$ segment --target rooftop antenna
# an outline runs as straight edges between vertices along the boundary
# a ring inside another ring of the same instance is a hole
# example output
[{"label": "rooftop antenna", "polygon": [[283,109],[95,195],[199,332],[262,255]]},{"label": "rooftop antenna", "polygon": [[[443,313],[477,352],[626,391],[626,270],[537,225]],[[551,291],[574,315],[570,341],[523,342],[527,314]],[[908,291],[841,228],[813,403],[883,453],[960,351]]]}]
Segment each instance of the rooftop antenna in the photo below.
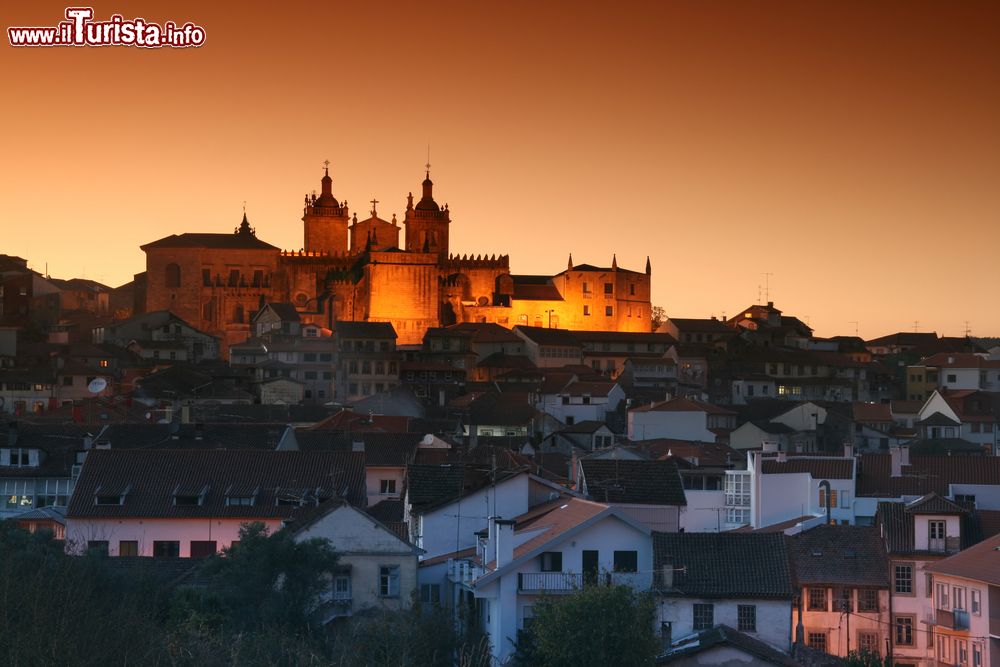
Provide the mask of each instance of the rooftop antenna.
[{"label": "rooftop antenna", "polygon": [[246,200],[244,200],[243,203],[243,210],[244,216],[246,213]]},{"label": "rooftop antenna", "polygon": [[855,337],[859,337],[859,321],[850,321],[847,323],[852,324],[854,324],[855,333]]},{"label": "rooftop antenna", "polygon": [[769,278],[774,274],[770,272],[763,273],[765,280],[765,301],[770,301],[769,284]]},{"label": "rooftop antenna", "polygon": [[758,284],[757,289],[757,296],[756,303],[759,304],[761,303],[761,299],[762,289],[760,284]]},{"label": "rooftop antenna", "polygon": [[915,333],[918,332],[919,324],[919,320],[915,320],[913,323],[913,330]]},{"label": "rooftop antenna", "polygon": [[970,336],[972,332],[968,321],[965,321],[964,335],[966,338],[970,337]]},{"label": "rooftop antenna", "polygon": [[428,142],[427,149],[427,162],[425,165],[428,177],[429,177],[429,169],[431,168],[430,157],[430,146]]}]

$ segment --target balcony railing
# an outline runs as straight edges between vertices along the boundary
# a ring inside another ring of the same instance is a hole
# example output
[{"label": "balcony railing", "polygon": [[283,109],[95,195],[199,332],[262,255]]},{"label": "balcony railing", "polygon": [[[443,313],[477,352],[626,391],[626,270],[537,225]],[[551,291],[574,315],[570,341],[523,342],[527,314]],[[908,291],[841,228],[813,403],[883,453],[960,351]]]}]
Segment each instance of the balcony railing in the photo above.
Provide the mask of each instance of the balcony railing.
[{"label": "balcony railing", "polygon": [[452,559],[448,561],[448,566],[447,575],[450,582],[467,585],[485,573],[485,569],[470,560],[460,559]]},{"label": "balcony railing", "polygon": [[585,575],[578,573],[550,572],[518,573],[518,590],[522,592],[555,593],[572,593],[588,585],[634,585],[636,573],[617,573],[605,572]]},{"label": "balcony railing", "polygon": [[936,609],[936,625],[953,630],[969,630],[969,615],[967,610],[950,610]]}]

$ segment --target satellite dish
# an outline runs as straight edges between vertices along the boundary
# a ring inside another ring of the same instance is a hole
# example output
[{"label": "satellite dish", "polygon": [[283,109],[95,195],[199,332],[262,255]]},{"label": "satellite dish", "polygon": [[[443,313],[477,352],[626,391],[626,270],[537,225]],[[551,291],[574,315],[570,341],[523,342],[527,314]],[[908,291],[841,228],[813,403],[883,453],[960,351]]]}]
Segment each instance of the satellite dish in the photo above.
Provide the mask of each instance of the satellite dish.
[{"label": "satellite dish", "polygon": [[89,383],[88,387],[88,391],[94,394],[99,394],[107,388],[108,384],[106,379],[98,377],[94,379]]}]

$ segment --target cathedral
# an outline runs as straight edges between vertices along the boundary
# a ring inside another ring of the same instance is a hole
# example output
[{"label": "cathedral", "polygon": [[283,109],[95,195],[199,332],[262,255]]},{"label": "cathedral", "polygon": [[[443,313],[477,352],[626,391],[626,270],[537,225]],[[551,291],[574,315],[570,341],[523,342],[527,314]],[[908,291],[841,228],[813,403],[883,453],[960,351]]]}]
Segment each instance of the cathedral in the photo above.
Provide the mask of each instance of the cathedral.
[{"label": "cathedral", "polygon": [[300,251],[284,251],[261,240],[245,215],[233,233],[188,233],[172,235],[141,246],[146,255],[146,272],[137,276],[137,303],[148,311],[169,310],[200,329],[220,337],[225,350],[250,336],[250,319],[265,302],[291,302],[303,318],[333,330],[339,320],[392,323],[400,345],[419,345],[428,328],[464,322],[492,322],[509,328],[518,325],[597,331],[650,331],[651,268],[648,258],[644,273],[618,267],[615,258],[609,267],[573,263],[571,254],[565,270],[553,276],[511,274],[509,255],[454,255],[449,249],[450,209],[435,202],[429,167],[417,202],[410,192],[402,222],[379,218],[375,199],[368,217],[362,220],[335,196],[327,164],[319,193],[305,196],[303,219],[304,244]]}]

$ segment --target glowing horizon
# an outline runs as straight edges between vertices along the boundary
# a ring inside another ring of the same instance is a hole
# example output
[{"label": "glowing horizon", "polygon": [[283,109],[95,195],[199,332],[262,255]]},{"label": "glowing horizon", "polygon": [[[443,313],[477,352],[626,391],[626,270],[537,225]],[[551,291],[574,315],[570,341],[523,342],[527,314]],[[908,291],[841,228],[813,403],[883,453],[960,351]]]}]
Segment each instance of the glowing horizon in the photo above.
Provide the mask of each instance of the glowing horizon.
[{"label": "glowing horizon", "polygon": [[[114,13],[204,26],[208,38],[202,48],[149,50],[120,48],[2,49],[8,158],[0,168],[0,217],[5,223],[2,253],[24,256],[33,268],[61,278],[86,277],[115,287],[145,269],[140,244],[184,232],[231,232],[242,217],[242,205],[261,239],[286,250],[302,248],[301,196],[318,188],[324,159],[331,159],[334,194],[363,219],[375,197],[382,219],[401,218],[407,192],[419,190],[429,141],[436,200],[451,205],[451,252],[510,255],[513,273],[553,274],[563,270],[569,252],[577,263],[611,264],[641,271],[651,256],[654,302],[675,317],[733,316],[749,304],[769,300],[826,336],[855,334],[869,339],[897,331],[935,331],[940,335],[1000,335],[1000,314],[992,307],[1000,280],[999,244],[1000,106],[1000,5],[889,1],[876,6],[835,3],[584,3],[542,6],[521,0],[496,7],[452,1],[383,7],[289,2],[274,14],[249,6],[238,12],[194,2],[146,3],[116,1],[93,6],[100,20]],[[67,5],[41,2],[7,8],[3,25],[55,25]]]}]

